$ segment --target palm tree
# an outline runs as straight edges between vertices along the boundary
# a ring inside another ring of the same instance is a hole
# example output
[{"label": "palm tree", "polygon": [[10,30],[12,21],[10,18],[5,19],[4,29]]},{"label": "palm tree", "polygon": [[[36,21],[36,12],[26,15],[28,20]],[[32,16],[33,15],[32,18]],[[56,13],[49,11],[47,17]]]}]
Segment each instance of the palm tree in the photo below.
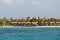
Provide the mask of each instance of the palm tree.
[{"label": "palm tree", "polygon": [[40,26],[42,26],[42,22],[40,18],[41,17],[38,17],[38,21],[37,22],[39,23],[36,23]]},{"label": "palm tree", "polygon": [[39,19],[40,19],[39,15],[38,18]]},{"label": "palm tree", "polygon": [[34,18],[30,19],[31,24],[29,25],[32,25],[32,22],[36,21],[34,19],[36,18],[32,17]]},{"label": "palm tree", "polygon": [[3,22],[1,20],[0,23],[1,27],[3,24]]},{"label": "palm tree", "polygon": [[50,26],[50,19],[48,19],[47,22],[48,26]]},{"label": "palm tree", "polygon": [[11,20],[13,20],[12,16],[10,19]]},{"label": "palm tree", "polygon": [[30,21],[30,17],[26,17],[26,21],[29,22]]},{"label": "palm tree", "polygon": [[42,26],[42,21],[38,19],[38,23],[36,23],[40,26]]},{"label": "palm tree", "polygon": [[50,21],[55,23],[53,24],[56,25],[57,19],[53,18],[50,18]]},{"label": "palm tree", "polygon": [[8,26],[12,23],[8,20],[5,21],[6,25],[8,25]]},{"label": "palm tree", "polygon": [[37,18],[34,18],[34,17],[29,21],[32,22],[37,22]]},{"label": "palm tree", "polygon": [[21,21],[21,25],[24,26],[24,23],[23,22],[27,21],[23,18],[19,21]]},{"label": "palm tree", "polygon": [[30,22],[34,22],[34,16],[30,21]]},{"label": "palm tree", "polygon": [[4,24],[4,27],[6,25],[5,21],[6,23],[6,18],[4,16],[3,20]]},{"label": "palm tree", "polygon": [[57,19],[54,19],[55,25],[56,26]]},{"label": "palm tree", "polygon": [[44,16],[43,21],[43,27],[45,25],[46,19]]}]

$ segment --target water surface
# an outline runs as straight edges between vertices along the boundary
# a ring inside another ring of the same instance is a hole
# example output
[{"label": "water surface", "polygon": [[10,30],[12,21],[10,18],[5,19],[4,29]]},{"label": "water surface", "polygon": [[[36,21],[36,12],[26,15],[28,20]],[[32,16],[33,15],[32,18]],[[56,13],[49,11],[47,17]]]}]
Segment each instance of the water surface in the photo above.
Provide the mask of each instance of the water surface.
[{"label": "water surface", "polygon": [[30,28],[20,27],[22,28],[0,28],[0,40],[60,40],[60,28],[59,27],[53,28],[37,28],[31,27],[33,28],[28,27]]}]

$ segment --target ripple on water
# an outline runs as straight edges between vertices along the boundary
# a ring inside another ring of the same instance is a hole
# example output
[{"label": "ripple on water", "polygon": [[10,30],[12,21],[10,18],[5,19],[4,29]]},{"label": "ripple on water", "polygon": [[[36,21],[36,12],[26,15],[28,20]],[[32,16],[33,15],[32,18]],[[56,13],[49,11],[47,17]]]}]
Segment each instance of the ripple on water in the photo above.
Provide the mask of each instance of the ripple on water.
[{"label": "ripple on water", "polygon": [[60,40],[60,28],[0,28],[0,40]]}]

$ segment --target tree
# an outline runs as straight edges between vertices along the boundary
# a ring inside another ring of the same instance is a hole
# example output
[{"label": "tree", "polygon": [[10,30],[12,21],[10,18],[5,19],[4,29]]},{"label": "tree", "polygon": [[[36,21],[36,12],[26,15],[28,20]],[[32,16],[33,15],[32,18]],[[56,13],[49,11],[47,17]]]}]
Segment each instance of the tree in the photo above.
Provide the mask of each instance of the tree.
[{"label": "tree", "polygon": [[36,23],[40,26],[42,26],[42,21],[38,19],[38,23]]},{"label": "tree", "polygon": [[1,20],[0,23],[1,27],[3,23]]},{"label": "tree", "polygon": [[55,23],[55,27],[56,25],[57,19],[55,19],[54,21]]},{"label": "tree", "polygon": [[55,22],[56,19],[54,18],[50,18],[50,22]]},{"label": "tree", "polygon": [[30,17],[26,17],[26,21],[30,22],[28,21],[30,21]]},{"label": "tree", "polygon": [[40,26],[42,26],[42,22],[39,16],[38,17],[38,21],[37,22],[39,23],[36,23]]},{"label": "tree", "polygon": [[50,20],[48,18],[47,23],[49,27],[50,25]]},{"label": "tree", "polygon": [[45,25],[46,19],[44,16],[43,21],[43,25]]},{"label": "tree", "polygon": [[14,19],[11,17],[10,20],[11,21]]},{"label": "tree", "polygon": [[34,16],[30,21],[30,22],[34,22]]},{"label": "tree", "polygon": [[33,17],[30,21],[31,22],[37,22],[37,19]]},{"label": "tree", "polygon": [[10,21],[6,20],[5,21],[5,25],[10,25]]},{"label": "tree", "polygon": [[39,15],[38,18],[39,19],[40,19]]},{"label": "tree", "polygon": [[21,22],[25,22],[25,19],[23,18],[22,17]]}]

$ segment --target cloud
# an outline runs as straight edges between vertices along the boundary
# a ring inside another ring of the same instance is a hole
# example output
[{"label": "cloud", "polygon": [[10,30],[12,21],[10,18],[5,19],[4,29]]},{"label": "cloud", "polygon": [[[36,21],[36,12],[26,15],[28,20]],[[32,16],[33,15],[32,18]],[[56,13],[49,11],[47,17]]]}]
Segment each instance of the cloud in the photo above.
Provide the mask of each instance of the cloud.
[{"label": "cloud", "polygon": [[1,3],[9,5],[11,4],[18,5],[22,5],[26,3],[26,4],[30,4],[28,3],[29,1],[31,5],[32,2],[34,5],[38,5],[39,7],[40,3],[38,1],[34,0],[26,1],[28,0],[0,0],[0,4]]},{"label": "cloud", "polygon": [[26,1],[24,0],[0,0],[0,3],[7,4],[7,5],[11,4],[15,4],[20,5],[24,3]]},{"label": "cloud", "polygon": [[40,3],[36,1],[32,1],[33,4],[36,5],[40,6]]},{"label": "cloud", "polygon": [[15,1],[11,0],[0,0],[1,3],[7,4],[11,4]]},{"label": "cloud", "polygon": [[25,3],[27,1],[23,0],[17,0],[15,1],[17,5],[21,5]]}]

